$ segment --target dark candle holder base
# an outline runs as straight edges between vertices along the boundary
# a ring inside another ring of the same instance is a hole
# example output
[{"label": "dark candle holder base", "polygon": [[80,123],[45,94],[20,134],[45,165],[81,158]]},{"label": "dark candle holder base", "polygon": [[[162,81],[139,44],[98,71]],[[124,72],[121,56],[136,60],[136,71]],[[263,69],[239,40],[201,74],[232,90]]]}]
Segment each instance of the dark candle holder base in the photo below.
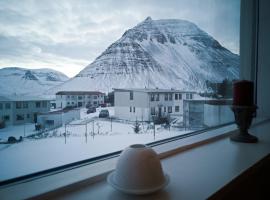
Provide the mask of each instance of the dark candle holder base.
[{"label": "dark candle holder base", "polygon": [[254,117],[255,112],[257,108],[257,106],[234,106],[234,104],[231,108],[234,113],[235,119],[235,123],[237,124],[239,131],[239,132],[231,136],[230,139],[233,141],[247,143],[254,143],[258,142],[258,138],[248,133],[248,129],[249,129],[252,122],[252,118]]}]

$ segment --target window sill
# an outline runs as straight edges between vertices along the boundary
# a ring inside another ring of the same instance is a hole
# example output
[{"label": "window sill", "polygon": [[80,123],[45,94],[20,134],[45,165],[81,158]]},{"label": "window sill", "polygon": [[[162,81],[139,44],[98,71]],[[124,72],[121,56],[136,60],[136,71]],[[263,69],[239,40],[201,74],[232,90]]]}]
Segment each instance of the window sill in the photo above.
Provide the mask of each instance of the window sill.
[{"label": "window sill", "polygon": [[[54,195],[60,197],[67,194],[72,196],[77,195],[82,197],[80,193],[79,188],[87,189],[90,193],[83,197],[85,198],[92,194],[99,196],[105,195],[101,199],[110,199],[107,194],[116,192],[115,194],[121,195],[108,186],[104,180],[108,173],[112,171],[115,168],[117,157],[116,157],[102,161],[56,174],[55,174],[7,186],[0,189],[0,196],[9,199],[23,199],[37,196],[44,197]],[[227,145],[232,146],[234,149],[242,146],[246,148],[249,145],[230,142],[227,137],[237,128],[234,124],[219,128],[207,132],[182,139],[173,141],[156,146],[153,147],[162,160],[164,171],[168,172],[171,177],[171,182],[166,190],[165,190],[160,194],[174,192],[175,182],[183,180],[188,181],[187,178],[183,179],[189,173],[181,173],[177,172],[177,165],[180,171],[183,168],[178,164],[180,163],[190,169],[184,169],[190,172],[193,167],[193,164],[198,165],[206,165],[204,158],[195,156],[192,155],[194,151],[198,153],[198,149],[202,149],[202,152],[206,151],[205,158],[214,152],[217,153],[214,149],[221,145],[221,149],[217,150],[226,153],[231,147],[224,147]],[[183,157],[188,160],[194,159],[194,163],[189,166],[188,163],[183,161]],[[263,156],[266,152],[269,153],[270,149],[266,149],[259,156]],[[259,136],[260,141],[262,137],[269,137],[265,134]],[[222,153],[219,158],[215,158],[219,163],[219,159],[223,159]],[[255,126],[255,130],[259,127],[264,126],[264,122],[262,125]],[[230,157],[236,157],[235,153],[231,153]],[[259,159],[256,157],[254,162],[251,164],[254,164]],[[207,171],[211,171],[211,165]],[[209,153],[205,150],[210,148]],[[268,142],[270,138],[264,139]],[[270,130],[270,123],[267,123]],[[246,170],[246,168],[239,170],[241,171]],[[63,193],[63,189],[68,192]],[[102,192],[106,189],[107,193]],[[92,187],[88,187],[90,183]],[[254,146],[250,145],[251,149]],[[198,174],[201,176],[204,174]],[[220,188],[216,188],[216,191]],[[200,197],[209,197],[203,196]]]}]

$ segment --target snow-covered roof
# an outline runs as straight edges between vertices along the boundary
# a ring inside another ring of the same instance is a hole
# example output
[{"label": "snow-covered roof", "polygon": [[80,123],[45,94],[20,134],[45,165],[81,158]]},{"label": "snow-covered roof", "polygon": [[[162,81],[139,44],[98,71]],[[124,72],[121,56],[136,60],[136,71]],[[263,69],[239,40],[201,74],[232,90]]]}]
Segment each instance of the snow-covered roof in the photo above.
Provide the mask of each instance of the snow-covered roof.
[{"label": "snow-covered roof", "polygon": [[138,92],[153,93],[197,93],[194,91],[186,91],[182,90],[170,89],[163,89],[155,88],[157,89],[143,88],[113,88],[114,91],[134,91]]},{"label": "snow-covered roof", "polygon": [[60,91],[55,94],[57,95],[104,95],[104,93],[97,91]]},{"label": "snow-covered roof", "polygon": [[11,96],[0,96],[0,101],[49,101],[52,99],[36,96],[26,96],[18,95],[15,95]]}]

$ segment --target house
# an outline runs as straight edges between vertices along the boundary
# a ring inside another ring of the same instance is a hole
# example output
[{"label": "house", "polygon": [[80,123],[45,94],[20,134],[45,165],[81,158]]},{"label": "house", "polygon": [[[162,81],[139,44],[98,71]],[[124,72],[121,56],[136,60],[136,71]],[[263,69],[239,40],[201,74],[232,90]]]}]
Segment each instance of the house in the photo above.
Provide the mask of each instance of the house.
[{"label": "house", "polygon": [[97,91],[60,91],[56,93],[56,108],[76,107],[85,107],[86,105],[95,106],[99,106],[99,105],[104,103],[104,100],[105,94],[101,92]]},{"label": "house", "polygon": [[70,122],[74,120],[79,120],[80,118],[80,109],[65,109],[63,110],[53,111],[51,112],[38,114],[37,119],[37,123],[41,125],[44,128],[48,128],[59,127]]},{"label": "house", "polygon": [[26,96],[19,96],[16,95],[12,96],[0,96],[0,119],[5,121],[6,126],[7,125],[14,125],[26,123],[32,123],[36,122],[38,112],[39,113],[44,112],[48,112],[50,109],[50,101],[51,100],[40,97]]},{"label": "house", "polygon": [[155,117],[163,117],[168,115],[172,115],[183,116],[183,99],[193,99],[197,97],[197,93],[190,91],[185,91],[170,89],[118,89],[114,88],[115,112],[115,116],[121,119],[131,120],[134,121],[134,120],[151,121]]},{"label": "house", "polygon": [[183,108],[184,112],[183,119],[184,127],[191,128],[198,128],[211,127],[232,122],[234,119],[233,113],[231,110],[230,106],[232,102],[230,101],[232,100],[196,100],[192,99],[194,100],[184,100],[183,104]]}]

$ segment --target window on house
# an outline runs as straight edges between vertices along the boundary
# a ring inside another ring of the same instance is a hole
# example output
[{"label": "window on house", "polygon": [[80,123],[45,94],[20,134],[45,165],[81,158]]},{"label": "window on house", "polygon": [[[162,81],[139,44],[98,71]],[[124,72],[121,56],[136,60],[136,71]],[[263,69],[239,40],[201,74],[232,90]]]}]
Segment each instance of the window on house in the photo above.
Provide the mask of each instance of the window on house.
[{"label": "window on house", "polygon": [[155,107],[151,107],[151,115],[155,115]]},{"label": "window on house", "polygon": [[10,109],[11,108],[11,104],[10,103],[6,103],[5,106],[6,109]]},{"label": "window on house", "polygon": [[23,108],[28,108],[28,102],[23,102]]},{"label": "window on house", "polygon": [[135,114],[135,107],[133,107],[133,111]]},{"label": "window on house", "polygon": [[22,102],[16,102],[16,109],[21,109],[22,107]]},{"label": "window on house", "polygon": [[133,91],[130,91],[129,95],[130,93],[130,100],[133,100],[133,95],[134,95]]},{"label": "window on house", "polygon": [[132,112],[132,107],[130,105],[130,112]]},{"label": "window on house", "polygon": [[164,106],[164,112],[166,112],[166,106]]},{"label": "window on house", "polygon": [[10,116],[8,115],[4,115],[3,118],[4,121],[9,121],[10,120]]},{"label": "window on house", "polygon": [[183,99],[182,98],[182,94],[179,94],[179,100]]},{"label": "window on house", "polygon": [[168,113],[172,113],[172,106],[168,106]]},{"label": "window on house", "polygon": [[175,112],[179,112],[179,106],[175,106]]},{"label": "window on house", "polygon": [[168,94],[166,92],[165,97],[165,101],[168,101]]},{"label": "window on house", "polygon": [[97,97],[98,96],[94,95],[94,99],[97,99]]},{"label": "window on house", "polygon": [[156,94],[156,101],[159,101],[159,94]]},{"label": "window on house", "polygon": [[175,94],[175,100],[178,100],[178,94]]},{"label": "window on house", "polygon": [[173,96],[170,92],[169,97],[169,101],[172,101],[172,96]]},{"label": "window on house", "polygon": [[16,120],[19,121],[20,121],[24,120],[24,115],[22,114],[17,114],[16,116]]},{"label": "window on house", "polygon": [[78,96],[78,99],[81,100],[82,100],[82,96]]},{"label": "window on house", "polygon": [[193,99],[193,94],[190,94],[190,99]]},{"label": "window on house", "polygon": [[45,101],[42,102],[42,107],[45,108],[47,107],[47,102]]},{"label": "window on house", "polygon": [[150,101],[155,101],[155,95],[153,94],[151,94],[150,99]]},{"label": "window on house", "polygon": [[36,103],[36,108],[40,108],[41,106],[41,102],[36,102],[35,105]]}]

